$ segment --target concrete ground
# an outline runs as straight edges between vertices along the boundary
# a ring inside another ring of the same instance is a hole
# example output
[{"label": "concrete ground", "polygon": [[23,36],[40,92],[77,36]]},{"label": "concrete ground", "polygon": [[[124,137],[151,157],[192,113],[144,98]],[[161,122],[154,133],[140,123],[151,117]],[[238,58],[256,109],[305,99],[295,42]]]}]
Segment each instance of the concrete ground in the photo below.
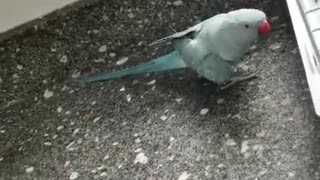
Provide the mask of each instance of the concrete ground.
[{"label": "concrete ground", "polygon": [[[202,179],[215,180],[284,180],[288,179],[303,180],[313,180],[320,179],[319,119],[315,116],[302,64],[293,34],[285,28],[276,28],[269,39],[260,41],[247,55],[248,65],[242,67],[260,70],[260,78],[248,82],[244,82],[221,93],[215,92],[215,85],[199,79],[189,71],[179,71],[162,74],[126,78],[81,86],[69,80],[81,74],[104,69],[117,69],[133,65],[171,50],[163,46],[152,48],[145,46],[150,42],[171,33],[169,25],[176,29],[181,30],[218,12],[218,7],[209,2],[191,1],[163,1],[129,0],[125,1],[107,0],[73,12],[66,16],[58,18],[0,44],[0,179],[53,179],[172,180]],[[270,17],[275,27],[287,22],[283,21],[283,15],[265,0],[261,5],[252,0],[251,4],[264,7]],[[222,6],[226,8],[253,7],[250,3],[238,4],[234,1]],[[127,57],[128,61],[121,65],[117,65],[118,60],[124,61]]]}]

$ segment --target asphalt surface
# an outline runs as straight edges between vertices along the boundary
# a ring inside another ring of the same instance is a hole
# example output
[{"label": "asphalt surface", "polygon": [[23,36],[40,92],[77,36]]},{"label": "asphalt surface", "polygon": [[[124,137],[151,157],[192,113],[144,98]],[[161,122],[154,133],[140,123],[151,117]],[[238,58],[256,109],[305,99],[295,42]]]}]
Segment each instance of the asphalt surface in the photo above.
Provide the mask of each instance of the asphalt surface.
[{"label": "asphalt surface", "polygon": [[188,1],[179,2],[132,0],[120,2],[110,0],[101,2],[72,12],[66,16],[60,17],[0,44],[0,179],[105,179],[188,180],[192,179],[227,180],[283,180],[287,179],[304,180],[320,179],[319,119],[315,116],[302,64],[293,34],[288,29],[289,23],[283,18],[283,11],[268,2],[249,1],[243,4],[227,3],[219,6],[228,9],[232,8],[261,6],[265,8],[275,27],[282,27],[273,32],[269,38],[259,41],[246,56],[247,64],[242,66],[244,70],[259,70],[260,75],[257,79],[239,84],[223,92],[217,92],[214,84],[198,79],[196,75],[188,70],[126,78],[82,86],[69,80],[79,75],[105,69],[113,70],[133,65],[169,51],[171,46],[150,48],[147,44],[172,32],[168,25],[179,31],[220,11],[212,2]]}]

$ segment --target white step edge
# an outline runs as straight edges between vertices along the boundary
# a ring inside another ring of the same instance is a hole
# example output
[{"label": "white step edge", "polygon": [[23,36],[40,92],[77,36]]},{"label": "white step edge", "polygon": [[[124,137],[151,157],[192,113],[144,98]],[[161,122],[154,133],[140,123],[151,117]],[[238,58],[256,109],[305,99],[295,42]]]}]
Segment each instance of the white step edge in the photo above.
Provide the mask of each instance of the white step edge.
[{"label": "white step edge", "polygon": [[[299,49],[303,63],[311,95],[314,106],[315,111],[318,116],[320,116],[320,76],[319,71],[316,66],[314,62],[313,57],[315,53],[315,51],[319,51],[312,45],[311,37],[309,35],[306,23],[303,18],[303,16],[299,8],[298,2],[295,0],[287,0],[287,3],[293,26]],[[320,62],[319,59],[315,59],[319,62]]]},{"label": "white step edge", "polygon": [[16,27],[42,17],[58,9],[60,9],[68,5],[77,1],[79,0],[1,0],[0,3],[0,33],[3,33],[12,29]]}]

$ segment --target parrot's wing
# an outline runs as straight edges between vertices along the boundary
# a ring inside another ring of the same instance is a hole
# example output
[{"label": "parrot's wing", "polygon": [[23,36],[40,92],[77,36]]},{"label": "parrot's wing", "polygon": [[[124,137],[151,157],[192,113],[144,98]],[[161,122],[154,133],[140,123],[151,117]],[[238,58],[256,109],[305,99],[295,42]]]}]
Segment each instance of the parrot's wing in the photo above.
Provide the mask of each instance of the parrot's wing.
[{"label": "parrot's wing", "polygon": [[178,32],[172,35],[162,38],[151,43],[148,45],[150,46],[164,42],[169,41],[173,39],[182,37],[187,35],[191,33],[194,34],[194,33],[198,33],[202,28],[204,24],[204,22],[202,22],[185,30],[184,31]]}]

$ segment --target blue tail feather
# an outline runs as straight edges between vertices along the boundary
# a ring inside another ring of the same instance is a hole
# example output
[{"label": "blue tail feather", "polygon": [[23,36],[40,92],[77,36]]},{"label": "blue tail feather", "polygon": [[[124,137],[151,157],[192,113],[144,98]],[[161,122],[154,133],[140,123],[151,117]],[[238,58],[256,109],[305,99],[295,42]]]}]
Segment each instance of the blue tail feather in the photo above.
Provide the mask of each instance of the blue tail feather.
[{"label": "blue tail feather", "polygon": [[175,51],[168,54],[154,59],[142,64],[117,71],[113,72],[102,72],[85,77],[81,77],[79,81],[87,82],[91,82],[100,81],[118,78],[125,77],[125,76],[141,74],[146,73],[159,72],[163,71],[176,69],[185,68],[186,66],[184,62],[178,55],[176,51]]}]

